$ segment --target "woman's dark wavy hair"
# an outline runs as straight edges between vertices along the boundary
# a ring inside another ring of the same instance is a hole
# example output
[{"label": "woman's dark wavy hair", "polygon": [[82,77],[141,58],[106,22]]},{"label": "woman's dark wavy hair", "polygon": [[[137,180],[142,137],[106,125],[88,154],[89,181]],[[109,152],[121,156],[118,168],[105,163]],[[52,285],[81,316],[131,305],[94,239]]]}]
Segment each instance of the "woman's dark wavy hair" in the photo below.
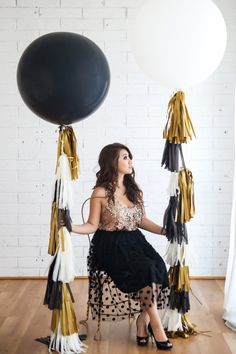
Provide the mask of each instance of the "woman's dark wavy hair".
[{"label": "woman's dark wavy hair", "polygon": [[[104,187],[107,192],[108,197],[108,201],[114,201],[114,195],[116,188],[118,180],[118,162],[120,151],[123,149],[127,151],[130,159],[134,158],[133,157],[128,147],[122,144],[118,143],[114,143],[105,146],[101,151],[99,157],[98,161],[100,169],[96,174],[97,180],[95,185],[93,189],[97,187]],[[132,203],[137,204],[143,204],[143,194],[138,186],[135,181],[135,172],[132,168],[132,173],[124,175],[124,185],[126,188],[126,196]]]}]

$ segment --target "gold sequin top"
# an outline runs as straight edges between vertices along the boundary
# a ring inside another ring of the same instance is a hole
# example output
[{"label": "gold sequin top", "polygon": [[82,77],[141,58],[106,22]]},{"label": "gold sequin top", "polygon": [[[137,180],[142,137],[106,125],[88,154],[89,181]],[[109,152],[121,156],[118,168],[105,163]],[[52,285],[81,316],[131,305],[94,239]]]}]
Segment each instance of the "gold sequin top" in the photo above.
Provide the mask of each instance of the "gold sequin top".
[{"label": "gold sequin top", "polygon": [[135,230],[141,225],[141,221],[143,216],[143,210],[142,206],[137,204],[132,207],[128,207],[123,204],[115,197],[115,203],[106,201],[105,205],[102,211],[100,218],[100,222],[98,228],[104,230],[109,231],[126,230],[130,231]]}]

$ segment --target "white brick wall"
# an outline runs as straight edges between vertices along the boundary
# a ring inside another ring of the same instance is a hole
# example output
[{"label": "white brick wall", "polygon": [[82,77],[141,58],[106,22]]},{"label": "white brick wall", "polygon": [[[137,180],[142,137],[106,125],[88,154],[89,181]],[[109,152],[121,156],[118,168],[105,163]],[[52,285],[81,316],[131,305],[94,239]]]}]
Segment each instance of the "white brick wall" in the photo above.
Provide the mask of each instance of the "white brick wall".
[{"label": "white brick wall", "polygon": [[[42,34],[54,31],[71,31],[86,35],[98,44],[104,51],[110,64],[112,81],[108,96],[102,107],[89,118],[74,125],[78,141],[81,164],[81,179],[74,184],[75,196],[75,203],[72,213],[74,222],[81,222],[80,208],[84,199],[90,196],[91,189],[94,184],[98,153],[105,144],[117,141],[127,144],[133,153],[137,179],[144,191],[147,214],[154,220],[161,223],[163,214],[168,202],[166,194],[169,173],[159,166],[163,150],[162,130],[166,119],[166,109],[171,92],[162,88],[144,75],[136,64],[128,42],[131,23],[135,8],[142,0],[0,0],[0,130],[1,134],[0,167],[0,275],[46,275],[50,258],[47,254],[49,230],[51,194],[56,155],[57,127],[37,118],[23,103],[17,89],[15,76],[18,61],[23,51],[30,42]],[[186,163],[192,169],[195,181],[196,203],[196,216],[188,225],[191,275],[224,275],[227,263],[233,170],[233,147],[234,95],[236,71],[236,4],[234,0],[214,0],[225,16],[228,30],[228,46],[223,60],[217,71],[205,82],[186,92],[186,100],[196,131],[197,139],[184,148]],[[88,241],[86,236],[73,234],[78,274],[86,274],[86,257],[88,249]],[[146,233],[148,239],[162,256],[165,251],[166,241],[158,236]]]}]

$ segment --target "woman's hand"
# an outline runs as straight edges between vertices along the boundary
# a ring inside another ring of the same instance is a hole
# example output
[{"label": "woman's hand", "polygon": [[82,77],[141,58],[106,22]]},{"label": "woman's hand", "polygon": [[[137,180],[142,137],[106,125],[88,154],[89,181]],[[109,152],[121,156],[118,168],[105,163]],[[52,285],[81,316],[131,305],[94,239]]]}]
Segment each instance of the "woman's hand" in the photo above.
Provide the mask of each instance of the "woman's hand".
[{"label": "woman's hand", "polygon": [[166,235],[166,231],[165,228],[155,223],[149,219],[145,216],[144,216],[141,223],[140,228],[153,233],[161,235]]},{"label": "woman's hand", "polygon": [[65,226],[65,222],[62,218],[60,221],[60,225],[59,223],[60,227],[64,227]]},{"label": "woman's hand", "polygon": [[163,227],[161,231],[162,236],[163,235],[166,235],[166,229]]},{"label": "woman's hand", "polygon": [[60,223],[60,225],[68,227],[66,226],[70,225],[70,230],[68,229],[70,232],[78,234],[91,234],[95,233],[98,228],[100,220],[100,218],[102,207],[102,201],[104,197],[105,199],[105,189],[102,187],[97,187],[93,192],[91,197],[90,200],[90,210],[88,220],[86,223],[79,225],[73,224],[72,226],[72,221],[69,217],[69,221],[68,224],[67,223],[67,219],[65,214],[65,218],[62,218],[64,222]]},{"label": "woman's hand", "polygon": [[70,232],[71,234],[72,230],[72,220],[70,216],[69,210],[67,209],[59,209],[58,216],[58,227],[66,227],[69,233]]}]

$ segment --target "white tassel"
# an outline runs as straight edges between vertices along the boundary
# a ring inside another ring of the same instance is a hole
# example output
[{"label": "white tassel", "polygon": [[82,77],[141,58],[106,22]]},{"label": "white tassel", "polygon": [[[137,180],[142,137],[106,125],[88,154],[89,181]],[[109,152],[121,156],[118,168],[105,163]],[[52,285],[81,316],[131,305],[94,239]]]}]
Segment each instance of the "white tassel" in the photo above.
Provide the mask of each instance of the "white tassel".
[{"label": "white tassel", "polygon": [[174,243],[168,243],[167,245],[167,249],[165,255],[165,259],[168,265],[169,264],[170,266],[174,266],[178,264],[178,262],[182,263],[183,258],[182,256],[182,252],[184,255],[184,248],[183,244],[179,245],[177,241],[172,242]]},{"label": "white tassel", "polygon": [[165,330],[170,331],[183,331],[182,323],[181,318],[181,314],[176,310],[174,310],[167,308],[164,313],[162,319],[162,324]]},{"label": "white tassel", "polygon": [[171,265],[169,266],[174,266],[178,264],[178,262],[179,262],[181,266],[185,263],[187,263],[188,265],[187,259],[188,249],[188,245],[184,242],[183,242],[180,244],[179,245],[177,241],[172,242],[174,243],[168,243],[167,246],[166,252],[164,256],[165,259],[167,264]]},{"label": "white tassel", "polygon": [[173,266],[177,265],[178,261],[179,247],[178,243],[175,240],[173,243],[169,243],[167,244],[167,248],[166,252],[164,256],[167,264],[171,265],[169,266]]},{"label": "white tassel", "polygon": [[56,177],[57,182],[58,180],[57,187],[57,192],[56,194],[58,198],[56,202],[59,209],[63,209],[66,208],[71,209],[73,203],[72,196],[72,180],[69,162],[66,154],[62,154],[59,158],[58,163]]},{"label": "white tassel", "polygon": [[49,347],[49,352],[56,351],[62,354],[76,354],[85,353],[87,348],[87,347],[79,338],[78,333],[74,333],[68,336],[63,336],[61,335],[60,322],[59,322],[57,330],[57,333],[55,333],[51,332],[51,335]]},{"label": "white tassel", "polygon": [[177,194],[176,195],[176,190],[179,190],[178,183],[178,177],[179,173],[177,172],[171,172],[170,178],[169,185],[167,189],[167,191],[168,195],[172,196],[176,196]]},{"label": "white tassel", "polygon": [[68,231],[66,227],[63,227],[64,239],[64,251],[62,251],[62,228],[60,229],[59,234],[59,247],[52,277],[53,281],[60,281],[64,283],[68,283],[74,280],[76,274],[75,269],[74,262],[74,256],[71,239],[70,233]]},{"label": "white tassel", "polygon": [[65,227],[63,227],[64,235],[64,243],[65,251],[61,253],[61,264],[60,269],[59,276],[58,280],[64,282],[62,283],[67,283],[74,280],[75,275],[74,262],[74,256],[71,239],[70,233],[68,231]]}]

